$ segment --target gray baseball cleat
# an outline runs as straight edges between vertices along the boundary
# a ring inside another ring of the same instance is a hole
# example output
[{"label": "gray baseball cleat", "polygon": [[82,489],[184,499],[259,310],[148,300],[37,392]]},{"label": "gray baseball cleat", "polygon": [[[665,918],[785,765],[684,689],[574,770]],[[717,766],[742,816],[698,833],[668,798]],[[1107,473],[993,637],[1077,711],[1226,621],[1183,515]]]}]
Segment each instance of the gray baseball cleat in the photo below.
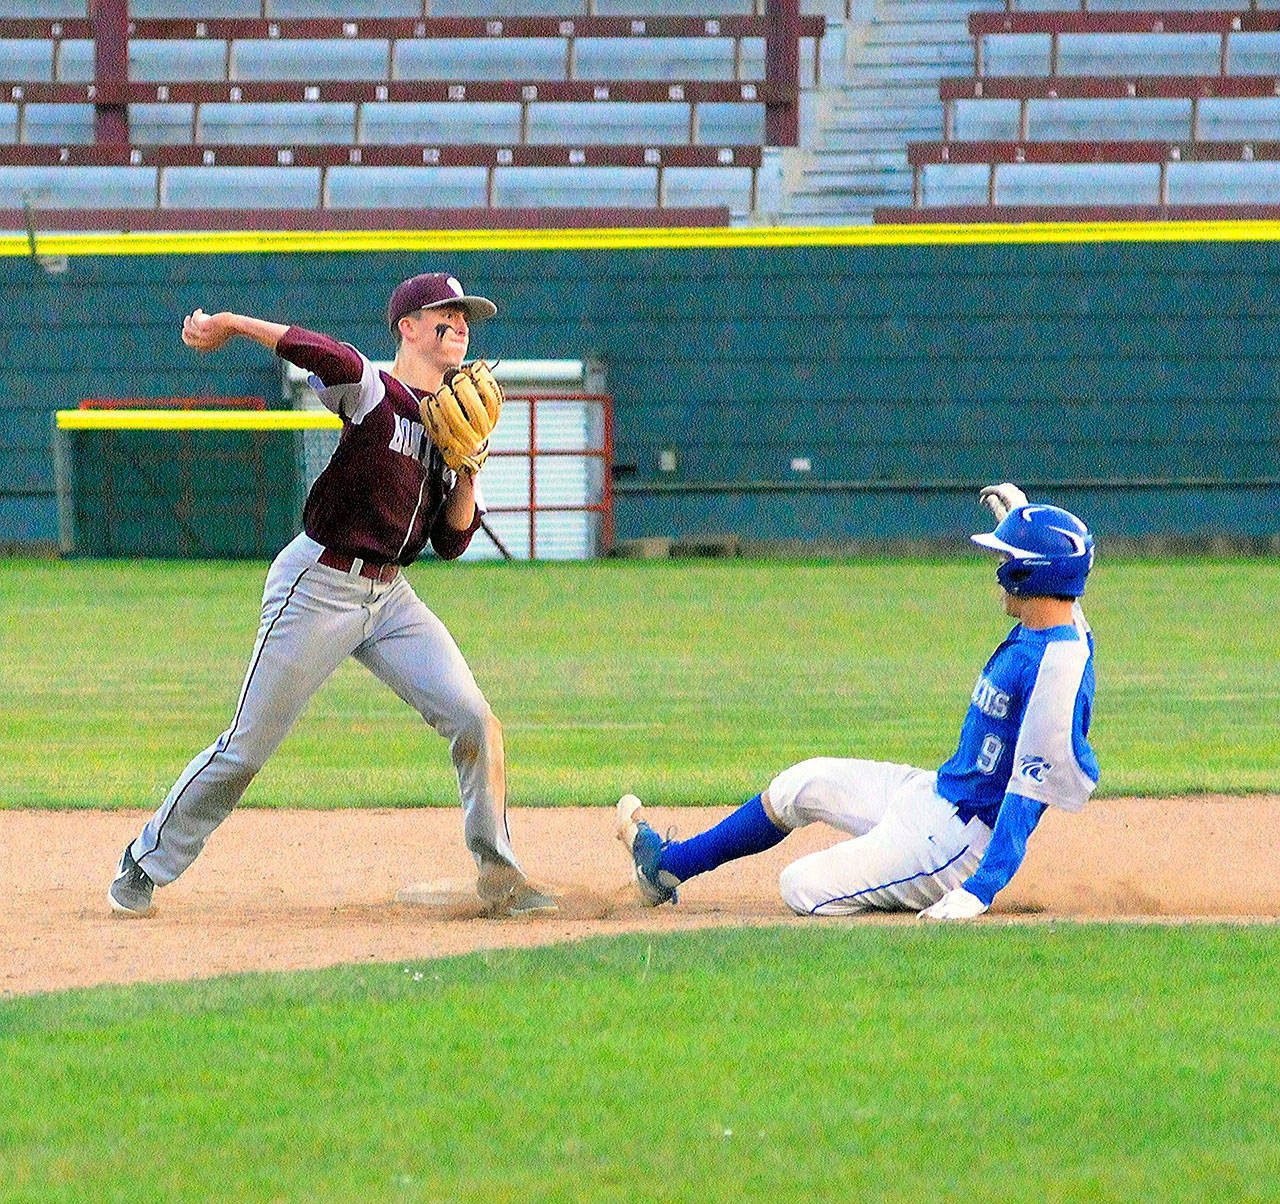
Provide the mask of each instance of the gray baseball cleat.
[{"label": "gray baseball cleat", "polygon": [[677,888],[679,881],[671,873],[659,868],[662,853],[669,841],[663,839],[639,814],[643,806],[637,795],[627,794],[619,799],[616,813],[617,837],[625,846],[632,857],[636,883],[643,901],[650,906],[657,906],[665,902],[677,902]]},{"label": "gray baseball cleat", "polygon": [[508,863],[485,859],[480,866],[477,884],[477,893],[488,906],[489,914],[516,916],[556,913],[559,909],[553,896],[539,890],[530,884],[519,869]]},{"label": "gray baseball cleat", "polygon": [[513,916],[522,916],[558,913],[559,909],[557,902],[551,895],[538,890],[526,881],[514,887],[509,895],[505,905],[506,914]]},{"label": "gray baseball cleat", "polygon": [[145,916],[151,912],[153,905],[152,898],[155,884],[138,865],[131,851],[132,841],[122,853],[118,865],[116,875],[109,888],[108,901],[113,911],[126,915]]}]

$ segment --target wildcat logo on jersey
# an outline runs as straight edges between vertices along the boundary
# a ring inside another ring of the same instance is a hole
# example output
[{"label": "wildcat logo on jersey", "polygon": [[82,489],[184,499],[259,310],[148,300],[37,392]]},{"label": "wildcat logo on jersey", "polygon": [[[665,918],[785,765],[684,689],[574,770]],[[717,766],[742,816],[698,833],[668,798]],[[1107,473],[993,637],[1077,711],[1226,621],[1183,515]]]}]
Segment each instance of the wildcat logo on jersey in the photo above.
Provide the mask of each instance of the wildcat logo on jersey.
[{"label": "wildcat logo on jersey", "polygon": [[972,703],[985,714],[993,718],[1004,718],[1009,714],[1010,694],[998,689],[987,677],[981,676],[975,686],[971,698]]},{"label": "wildcat logo on jersey", "polygon": [[1052,763],[1043,757],[1032,755],[1024,755],[1019,761],[1019,773],[1038,783],[1043,783],[1046,775],[1053,767]]},{"label": "wildcat logo on jersey", "polygon": [[394,418],[395,426],[388,446],[391,451],[399,452],[413,459],[419,459],[425,430],[422,424],[396,414]]}]

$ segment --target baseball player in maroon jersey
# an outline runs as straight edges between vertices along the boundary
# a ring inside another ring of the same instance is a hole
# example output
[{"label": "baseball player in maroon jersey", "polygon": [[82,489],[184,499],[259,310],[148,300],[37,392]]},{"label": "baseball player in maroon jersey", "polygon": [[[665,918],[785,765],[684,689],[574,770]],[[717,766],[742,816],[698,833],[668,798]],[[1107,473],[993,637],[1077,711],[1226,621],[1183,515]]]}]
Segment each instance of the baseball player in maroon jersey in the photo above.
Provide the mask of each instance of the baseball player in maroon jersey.
[{"label": "baseball player in maroon jersey", "polygon": [[420,402],[462,364],[468,350],[470,323],[493,316],[497,306],[483,297],[467,295],[455,276],[432,272],[405,280],[391,295],[386,316],[398,350],[391,372],[380,372],[355,348],[311,331],[226,312],[209,315],[198,309],[183,320],[182,341],[199,351],[215,351],[236,336],[252,339],[306,370],[323,403],[343,420],[339,444],[305,500],[302,532],[274,559],[265,584],[259,630],[232,722],[216,741],[190,762],[140,835],[125,848],[109,891],[110,907],[119,912],[145,916],[152,908],[153,887],[170,883],[186,870],[297,719],[307,701],[345,658],[352,655],[412,706],[448,741],[465,813],[465,840],[478,865],[478,892],[496,914],[555,912],[555,900],[528,883],[512,849],[505,814],[505,771],[502,730],[457,646],[439,618],[419,599],[402,572],[430,543],[440,558],[454,559],[464,552],[482,517],[471,472],[450,470],[425,430]]}]

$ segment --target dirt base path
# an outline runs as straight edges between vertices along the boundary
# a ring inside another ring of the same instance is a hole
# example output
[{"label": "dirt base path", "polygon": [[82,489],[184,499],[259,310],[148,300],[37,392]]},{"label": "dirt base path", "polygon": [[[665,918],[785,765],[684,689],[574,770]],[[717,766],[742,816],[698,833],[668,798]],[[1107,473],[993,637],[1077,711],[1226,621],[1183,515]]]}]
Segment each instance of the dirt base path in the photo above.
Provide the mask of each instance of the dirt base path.
[{"label": "dirt base path", "polygon": [[[816,825],[795,833],[770,852],[734,863],[682,887],[679,907],[644,908],[637,900],[624,851],[613,838],[612,808],[520,809],[510,814],[514,844],[531,876],[555,890],[563,906],[557,916],[516,920],[486,918],[469,888],[475,872],[462,843],[460,811],[448,810],[303,812],[246,810],[233,815],[214,835],[198,862],[178,882],[157,892],[157,911],[148,919],[118,918],[107,909],[106,890],[120,850],[147,817],[140,813],[0,811],[0,879],[5,883],[0,923],[0,996],[98,984],[188,979],[245,971],[298,969],[353,962],[432,958],[487,948],[544,944],[628,931],[660,932],[723,925],[815,923],[789,914],[777,895],[777,873],[788,861],[841,839],[833,830]],[[1096,800],[1078,817],[1050,811],[1031,840],[1026,864],[999,900],[992,923],[1010,918],[1280,918],[1280,797]],[[691,835],[724,816],[724,809],[653,809],[652,822]],[[398,890],[425,883],[446,888],[433,903],[398,903]],[[910,917],[882,917],[848,922],[910,922]]]}]

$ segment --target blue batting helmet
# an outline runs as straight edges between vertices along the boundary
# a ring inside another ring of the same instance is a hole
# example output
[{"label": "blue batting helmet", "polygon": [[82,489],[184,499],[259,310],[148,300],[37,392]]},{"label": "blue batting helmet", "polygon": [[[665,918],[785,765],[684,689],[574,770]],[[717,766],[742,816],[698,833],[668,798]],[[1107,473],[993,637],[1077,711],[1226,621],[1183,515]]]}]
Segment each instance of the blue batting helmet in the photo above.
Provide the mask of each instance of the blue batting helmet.
[{"label": "blue batting helmet", "polygon": [[1014,509],[999,523],[993,532],[972,535],[973,542],[1005,554],[1009,558],[997,568],[997,580],[1010,595],[1081,597],[1094,557],[1094,539],[1085,524],[1070,512],[1054,506],[1030,504]]}]

